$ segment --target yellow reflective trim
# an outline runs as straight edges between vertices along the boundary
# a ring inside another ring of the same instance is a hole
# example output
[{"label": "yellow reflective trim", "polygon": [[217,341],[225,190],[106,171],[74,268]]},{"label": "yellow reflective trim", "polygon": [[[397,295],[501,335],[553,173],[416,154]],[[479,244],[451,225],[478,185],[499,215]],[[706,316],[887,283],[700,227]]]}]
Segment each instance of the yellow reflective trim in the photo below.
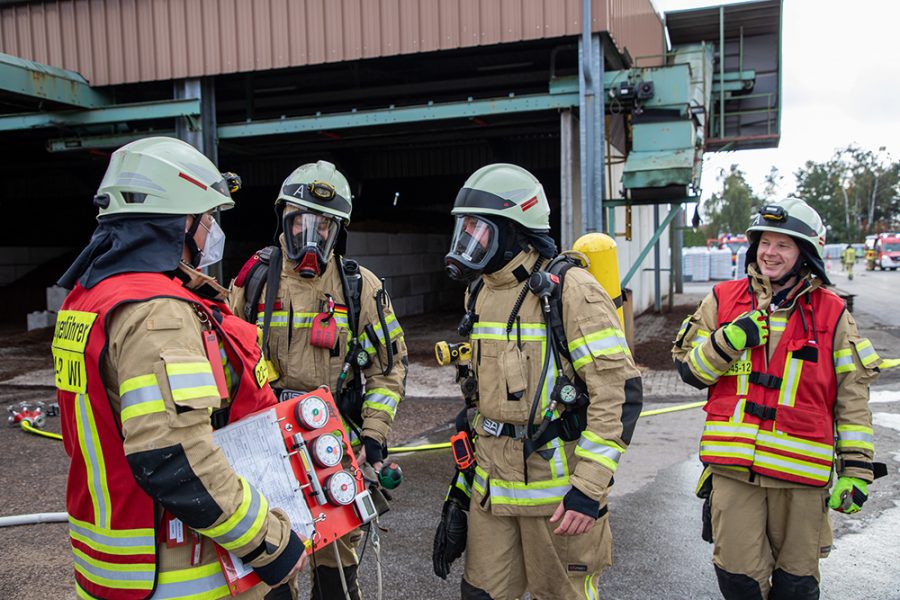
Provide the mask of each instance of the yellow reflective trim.
[{"label": "yellow reflective trim", "polygon": [[245,534],[233,542],[228,544],[222,544],[228,549],[235,549],[247,544],[260,532],[268,514],[268,503],[265,497],[260,492],[260,508],[253,523]]},{"label": "yellow reflective trim", "polygon": [[76,581],[76,595],[80,598],[84,600],[97,600],[93,596],[89,595]]},{"label": "yellow reflective trim", "polygon": [[[252,503],[252,495],[250,486],[243,477],[239,477],[242,484],[243,497],[241,503],[233,514],[222,523],[216,526],[198,531],[207,537],[218,538],[226,534],[239,524],[247,515]],[[229,543],[217,542],[224,548],[231,550],[242,546],[250,541],[260,530],[268,512],[268,503],[266,499],[261,493],[257,492],[260,499],[259,510],[252,524],[244,535]]]},{"label": "yellow reflective trim", "polygon": [[78,564],[74,564],[75,569],[86,579],[97,585],[115,589],[145,589],[149,590],[153,588],[153,581],[148,581],[114,580],[94,575]]},{"label": "yellow reflective trim", "polygon": [[77,548],[73,548],[73,553],[86,562],[96,567],[108,570],[123,572],[151,572],[155,571],[155,564],[151,563],[131,563],[127,564],[113,563],[97,559],[88,555]]},{"label": "yellow reflective trim", "polygon": [[[90,400],[87,394],[82,394],[83,404],[87,411],[86,416],[89,424],[91,441],[96,451],[98,473],[96,475],[106,508],[104,523],[97,523],[102,527],[111,528],[111,518],[112,506],[109,493],[103,448],[100,442]],[[88,456],[84,433],[81,429],[81,421],[76,414],[76,424],[83,457],[87,458]],[[93,486],[89,486],[96,517],[100,513],[98,499],[94,497]],[[90,460],[85,460],[86,471],[93,472],[93,468],[90,464]],[[82,403],[76,401],[76,408]]]},{"label": "yellow reflective trim", "polygon": [[165,403],[161,400],[156,401],[145,402],[123,409],[120,416],[123,424],[131,418],[153,413],[161,413],[165,412]]},{"label": "yellow reflective trim", "polygon": [[[112,554],[122,556],[128,556],[146,554],[155,554],[155,546],[145,546],[123,547],[113,546],[100,543],[76,532],[70,530],[69,534],[71,538],[75,539],[94,549],[108,554]],[[149,535],[153,535],[152,529]],[[111,536],[111,533],[106,534]]]},{"label": "yellow reflective trim", "polygon": [[198,361],[200,362],[166,363],[165,367],[168,375],[196,374],[201,373],[212,373],[212,369],[210,363],[207,361]]},{"label": "yellow reflective trim", "polygon": [[836,446],[840,449],[844,449],[851,448],[871,450],[874,451],[874,444],[869,442],[862,441],[856,440],[839,440]]},{"label": "yellow reflective trim", "polygon": [[[704,431],[702,435],[703,437],[714,438],[722,437],[723,438],[740,438],[747,439],[752,443],[756,438],[756,432],[750,433],[751,432],[743,433],[711,431]],[[724,442],[717,441],[720,444]]]},{"label": "yellow reflective trim", "polygon": [[134,390],[140,388],[158,385],[157,379],[154,374],[149,374],[130,378],[124,381],[119,388],[119,396],[123,395],[126,393]]},{"label": "yellow reflective trim", "polygon": [[838,425],[836,429],[840,432],[845,431],[850,431],[866,433],[872,435],[874,434],[873,428],[867,426],[859,425],[855,425],[849,424],[847,425]]},{"label": "yellow reflective trim", "polygon": [[592,453],[576,446],[574,452],[575,455],[585,459],[603,465],[611,471],[616,472],[618,464],[614,461],[606,457]]},{"label": "yellow reflective trim", "polygon": [[213,397],[220,398],[217,386],[212,386],[202,386],[187,388],[178,388],[172,391],[172,397],[174,401],[178,402],[201,398]]},{"label": "yellow reflective trim", "polygon": [[[131,538],[141,536],[149,536],[155,538],[156,533],[153,528],[123,529],[112,529],[102,528],[88,522],[77,519],[68,514],[68,520],[75,525],[79,526],[104,536],[120,538]],[[153,546],[150,546],[152,552],[154,552]]]},{"label": "yellow reflective trim", "polygon": [[216,562],[212,562],[205,565],[184,569],[169,571],[160,571],[158,578],[160,583],[180,583],[197,579],[213,575],[222,571],[220,563]]},{"label": "yellow reflective trim", "polygon": [[[758,465],[776,471],[795,475],[809,479],[820,481],[827,481],[831,473],[831,467],[812,462],[808,462],[794,459],[782,455],[778,455],[760,451],[757,451],[753,461],[754,465]],[[793,469],[781,464],[767,462],[766,459],[770,459],[774,461],[782,461],[812,470],[819,472],[815,474],[799,469]]]}]

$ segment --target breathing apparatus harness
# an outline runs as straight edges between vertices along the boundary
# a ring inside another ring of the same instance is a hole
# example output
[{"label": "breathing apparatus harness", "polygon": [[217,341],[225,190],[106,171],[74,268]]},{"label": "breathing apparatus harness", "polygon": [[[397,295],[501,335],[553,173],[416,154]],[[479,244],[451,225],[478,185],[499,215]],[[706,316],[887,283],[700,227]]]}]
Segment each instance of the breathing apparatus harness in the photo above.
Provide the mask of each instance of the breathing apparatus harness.
[{"label": "breathing apparatus harness", "polygon": [[[334,388],[334,396],[341,415],[357,436],[361,438],[363,391],[361,370],[369,366],[371,360],[359,340],[359,317],[361,310],[362,279],[358,262],[336,255],[338,271],[347,305],[350,342],[339,376]],[[280,281],[282,254],[281,247],[272,245],[258,251],[248,264],[250,268],[243,275],[243,286],[245,290],[245,303],[242,317],[249,322],[256,322],[256,312],[264,285],[266,290],[262,331],[262,346],[265,357],[269,358],[267,342]],[[389,375],[393,368],[394,357],[383,307],[388,302],[383,280],[382,287],[375,292],[376,308],[382,332],[386,339],[387,362],[382,367],[382,375]],[[376,348],[380,342],[374,328],[368,324],[365,329],[366,336]]]},{"label": "breathing apparatus harness", "polygon": [[[540,425],[535,425],[543,385],[538,385],[533,398],[523,445],[523,460],[525,464],[525,483],[528,483],[527,460],[529,456],[554,439],[561,438],[566,442],[577,440],[587,424],[587,408],[590,401],[585,382],[575,372],[574,381],[565,375],[560,356],[572,363],[563,323],[562,306],[562,292],[565,275],[572,267],[585,268],[585,264],[574,256],[564,253],[552,259],[545,270],[540,270],[544,259],[539,257],[532,269],[507,321],[507,336],[511,333],[513,324],[518,318],[518,313],[528,291],[535,294],[540,300],[547,331],[548,342],[539,381],[543,383],[550,367],[551,354],[556,371],[556,382],[550,396],[550,403],[543,413]],[[483,287],[483,279],[479,278],[470,286],[466,312],[458,328],[459,336],[469,337],[478,317],[475,310],[478,295]],[[457,432],[462,431],[461,427],[468,427],[467,419],[457,417]],[[562,415],[554,419],[553,414],[560,403],[567,408]],[[503,425],[502,434],[513,434],[505,430],[515,426]],[[467,407],[459,416],[464,416]]]}]

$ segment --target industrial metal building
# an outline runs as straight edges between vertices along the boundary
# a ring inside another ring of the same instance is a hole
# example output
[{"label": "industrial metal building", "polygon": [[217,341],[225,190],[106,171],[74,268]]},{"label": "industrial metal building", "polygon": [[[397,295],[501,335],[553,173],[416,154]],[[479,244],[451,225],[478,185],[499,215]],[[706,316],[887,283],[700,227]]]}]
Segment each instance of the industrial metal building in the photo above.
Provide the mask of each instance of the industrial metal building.
[{"label": "industrial metal building", "polygon": [[240,174],[245,185],[222,220],[229,242],[222,272],[227,282],[253,250],[270,243],[276,222],[272,208],[281,181],[300,163],[330,159],[349,177],[355,196],[348,254],[384,277],[401,316],[461,305],[461,290],[441,272],[452,223],[449,212],[458,189],[471,171],[490,162],[515,162],[534,172],[543,182],[551,202],[554,235],[567,248],[584,231],[606,231],[617,236],[620,274],[634,292],[634,311],[657,305],[669,289],[670,239],[677,258],[681,202],[695,200],[704,151],[776,146],[779,140],[781,0],[768,0],[659,15],[649,0],[0,0],[0,142],[5,151],[0,167],[0,282],[10,303],[5,318],[24,324],[25,312],[45,309],[44,293],[89,239],[97,210],[90,203],[114,148],[147,135],[176,135],[195,144],[223,168]]}]

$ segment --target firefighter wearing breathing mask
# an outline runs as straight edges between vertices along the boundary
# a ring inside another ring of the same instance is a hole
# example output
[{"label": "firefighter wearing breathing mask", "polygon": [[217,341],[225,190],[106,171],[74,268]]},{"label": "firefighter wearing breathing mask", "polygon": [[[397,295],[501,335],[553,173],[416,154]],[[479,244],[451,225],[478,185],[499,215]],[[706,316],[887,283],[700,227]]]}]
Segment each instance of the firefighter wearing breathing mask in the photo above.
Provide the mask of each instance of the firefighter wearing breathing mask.
[{"label": "firefighter wearing breathing mask", "polygon": [[[320,161],[299,166],[283,183],[276,204],[278,245],[258,251],[245,265],[233,283],[231,305],[235,313],[263,328],[264,347],[272,368],[273,386],[287,395],[328,385],[331,389],[360,462],[367,462],[378,472],[386,456],[386,442],[398,406],[404,396],[407,367],[407,352],[402,332],[382,283],[372,272],[343,257],[352,207],[350,185],[332,163]],[[331,547],[313,556],[313,599],[344,598],[341,575]],[[357,580],[358,557],[356,549],[362,534],[358,529],[337,542],[345,579],[352,599],[360,596]]]},{"label": "firefighter wearing breathing mask", "polygon": [[216,544],[241,558],[265,582],[246,591],[241,597],[262,597],[271,587],[292,579],[306,562],[303,541],[292,531],[286,514],[269,506],[263,494],[234,472],[212,440],[212,430],[277,402],[265,377],[256,377],[265,367],[255,328],[234,316],[225,303],[226,290],[198,269],[220,259],[225,237],[212,214],[233,207],[231,193],[240,185],[236,176],[223,176],[205,156],[181,140],[157,137],[135,141],[114,152],[94,202],[99,209],[98,225],[89,244],[58,283],[72,289],[59,312],[52,345],[65,449],[71,458],[66,495],[77,597],[134,599],[186,597],[227,598],[231,595],[217,556]]},{"label": "firefighter wearing breathing mask", "polygon": [[746,278],[717,284],[692,315],[685,319],[673,345],[673,360],[684,382],[708,391],[706,421],[700,444],[700,460],[706,465],[697,493],[704,501],[704,540],[714,543],[713,562],[721,593],[725,599],[813,600],[819,598],[819,560],[828,556],[833,541],[828,508],[844,513],[857,513],[867,498],[868,487],[884,466],[873,462],[874,444],[871,413],[868,404],[869,387],[883,365],[870,341],[861,337],[844,301],[824,286],[830,283],[824,264],[826,229],[818,213],[802,199],[791,198],[762,206],[749,225]]},{"label": "firefighter wearing breathing mask", "polygon": [[557,255],[555,242],[549,235],[549,205],[542,185],[531,173],[514,164],[490,164],[473,173],[458,193],[452,212],[457,221],[445,263],[450,278],[471,282],[465,299],[466,313],[459,330],[472,344],[471,364],[477,380],[474,418],[461,427],[474,441],[474,466],[458,472],[445,501],[434,542],[433,561],[436,575],[447,578],[450,563],[466,549],[460,596],[465,599],[518,598],[527,590],[534,598],[551,599],[597,598],[599,574],[611,563],[611,536],[607,513],[607,494],[619,461],[629,444],[642,403],[641,380],[626,343],[612,300],[587,270]]}]

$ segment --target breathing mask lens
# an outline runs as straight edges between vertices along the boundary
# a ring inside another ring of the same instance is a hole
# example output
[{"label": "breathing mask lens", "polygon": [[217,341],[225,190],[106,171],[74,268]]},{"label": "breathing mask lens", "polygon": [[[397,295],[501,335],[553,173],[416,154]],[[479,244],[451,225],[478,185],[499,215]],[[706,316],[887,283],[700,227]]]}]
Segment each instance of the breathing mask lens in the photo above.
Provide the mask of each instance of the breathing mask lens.
[{"label": "breathing mask lens", "polygon": [[307,276],[316,276],[324,267],[330,257],[336,243],[340,227],[340,222],[337,218],[302,210],[290,212],[284,215],[284,229],[288,258],[301,264],[300,274]]},{"label": "breathing mask lens", "polygon": [[203,248],[200,252],[200,258],[196,267],[200,269],[216,263],[222,260],[224,254],[225,238],[224,232],[215,219],[210,219],[211,223],[208,227],[201,218],[200,226],[207,230],[207,236]]},{"label": "breathing mask lens", "polygon": [[497,227],[493,222],[476,216],[467,215],[457,217],[449,252],[445,257],[445,264],[448,275],[454,279],[471,279],[483,270],[497,250],[499,234]]}]

